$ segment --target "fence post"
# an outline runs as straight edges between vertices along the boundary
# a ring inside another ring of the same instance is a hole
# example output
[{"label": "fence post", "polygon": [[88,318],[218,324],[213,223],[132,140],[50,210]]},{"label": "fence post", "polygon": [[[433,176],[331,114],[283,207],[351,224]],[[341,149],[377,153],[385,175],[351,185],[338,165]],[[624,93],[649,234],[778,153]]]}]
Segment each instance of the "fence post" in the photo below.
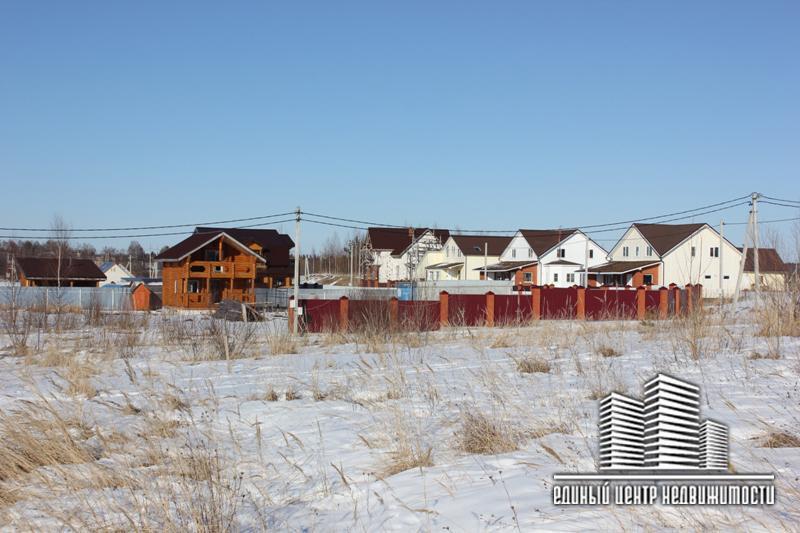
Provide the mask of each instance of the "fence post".
[{"label": "fence post", "polygon": [[702,292],[703,287],[700,283],[694,285],[695,290],[695,294],[696,302],[698,306],[702,306],[702,297],[703,299]]},{"label": "fence post", "polygon": [[663,320],[667,318],[668,314],[668,291],[667,287],[662,286],[659,290],[659,319]]},{"label": "fence post", "polygon": [[585,320],[586,316],[586,306],[585,308],[586,300],[586,289],[583,287],[577,287],[577,295],[576,318],[579,320]]},{"label": "fence post", "polygon": [[486,313],[486,327],[494,327],[495,323],[495,294],[491,291],[486,293],[485,309]]},{"label": "fence post", "polygon": [[680,287],[673,283],[674,284],[670,284],[670,288],[673,293],[674,311],[674,315],[677,317],[681,316],[681,298]]},{"label": "fence post", "polygon": [[340,330],[344,332],[348,331],[349,321],[349,299],[346,295],[339,298],[339,322]]},{"label": "fence post", "polygon": [[399,309],[399,302],[398,297],[394,296],[390,298],[389,305],[390,326],[392,329],[396,329],[398,325]]},{"label": "fence post", "polygon": [[644,320],[646,315],[646,287],[642,285],[642,286],[637,287],[636,292],[637,320]]},{"label": "fence post", "polygon": [[532,303],[531,301],[532,320],[541,320],[541,287],[535,285],[531,287]]},{"label": "fence post", "polygon": [[686,296],[687,296],[686,300],[687,314],[691,315],[693,311],[694,303],[694,292],[693,285],[690,283],[685,286],[686,290]]},{"label": "fence post", "polygon": [[293,308],[294,297],[290,295],[288,305],[288,322],[289,332],[294,331],[294,322],[296,314],[295,306]]},{"label": "fence post", "polygon": [[449,322],[449,295],[447,291],[441,291],[439,295],[439,319],[441,327],[447,326]]}]

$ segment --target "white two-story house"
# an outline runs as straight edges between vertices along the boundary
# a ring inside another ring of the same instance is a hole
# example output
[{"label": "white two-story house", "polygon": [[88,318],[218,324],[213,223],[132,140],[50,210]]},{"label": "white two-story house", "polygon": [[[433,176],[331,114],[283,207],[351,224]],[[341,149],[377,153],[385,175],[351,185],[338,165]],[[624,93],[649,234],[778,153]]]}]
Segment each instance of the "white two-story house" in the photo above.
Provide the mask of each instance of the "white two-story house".
[{"label": "white two-story house", "polygon": [[449,231],[445,230],[425,228],[402,228],[370,227],[367,234],[366,247],[369,255],[370,263],[367,269],[367,284],[384,285],[390,285],[399,281],[408,281],[416,278],[416,273],[419,265],[428,252],[440,250],[443,244],[449,237]]},{"label": "white two-story house", "polygon": [[608,262],[590,268],[590,285],[634,286],[647,285],[668,285],[673,283],[682,287],[688,284],[702,284],[704,295],[718,296],[721,289],[724,296],[732,295],[735,290],[742,254],[734,245],[725,239],[721,239],[717,231],[706,223],[687,224],[633,224],[611,250],[608,256]]},{"label": "white two-story house", "polygon": [[484,267],[497,262],[500,255],[510,242],[512,237],[477,235],[450,235],[442,249],[434,252],[429,252],[420,266],[424,269],[424,279],[435,281],[469,280],[476,281],[483,279],[483,273]]},{"label": "white two-story house", "polygon": [[516,286],[551,284],[558,287],[566,287],[582,284],[586,264],[590,267],[605,262],[607,251],[578,229],[527,230],[522,229],[517,232],[500,255],[498,261],[487,268],[488,278],[498,280],[513,280]]}]

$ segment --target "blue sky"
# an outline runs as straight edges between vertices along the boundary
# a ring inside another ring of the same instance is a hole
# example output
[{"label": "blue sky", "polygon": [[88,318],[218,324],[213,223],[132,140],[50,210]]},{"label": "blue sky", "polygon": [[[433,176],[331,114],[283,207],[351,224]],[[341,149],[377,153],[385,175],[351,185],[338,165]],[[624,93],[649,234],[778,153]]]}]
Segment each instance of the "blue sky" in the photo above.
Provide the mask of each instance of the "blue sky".
[{"label": "blue sky", "polygon": [[[713,203],[757,190],[773,196],[800,199],[797,170],[800,166],[800,2],[237,2],[6,2],[0,3],[0,183],[0,226],[47,226],[56,211],[75,227],[119,226],[199,222],[282,212],[299,205],[308,211],[388,223],[489,229],[572,226],[644,217]],[[304,243],[318,246],[332,228],[304,225]],[[796,211],[764,205],[762,219],[796,216]],[[745,221],[746,207],[706,218]],[[174,237],[140,239],[147,248],[175,241]]]}]

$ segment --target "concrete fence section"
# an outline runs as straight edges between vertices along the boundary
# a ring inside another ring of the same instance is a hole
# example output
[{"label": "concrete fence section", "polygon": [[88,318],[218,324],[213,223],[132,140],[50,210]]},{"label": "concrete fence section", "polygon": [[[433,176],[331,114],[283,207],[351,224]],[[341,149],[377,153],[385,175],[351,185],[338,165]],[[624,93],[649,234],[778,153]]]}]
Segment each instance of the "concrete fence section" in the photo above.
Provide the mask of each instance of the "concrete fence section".
[{"label": "concrete fence section", "polygon": [[[698,284],[684,287],[671,286],[654,289],[642,286],[635,289],[621,290],[576,287],[562,288],[532,286],[529,294],[498,295],[491,291],[481,295],[440,292],[438,301],[421,300],[403,301],[395,297],[385,300],[352,300],[346,296],[335,299],[299,300],[299,317],[301,329],[308,332],[343,331],[371,328],[382,328],[416,330],[432,330],[447,326],[496,326],[521,325],[539,320],[575,319],[580,320],[628,320],[665,319],[690,314],[700,306],[702,301],[702,286]],[[289,329],[298,315],[294,306],[289,307]]]}]

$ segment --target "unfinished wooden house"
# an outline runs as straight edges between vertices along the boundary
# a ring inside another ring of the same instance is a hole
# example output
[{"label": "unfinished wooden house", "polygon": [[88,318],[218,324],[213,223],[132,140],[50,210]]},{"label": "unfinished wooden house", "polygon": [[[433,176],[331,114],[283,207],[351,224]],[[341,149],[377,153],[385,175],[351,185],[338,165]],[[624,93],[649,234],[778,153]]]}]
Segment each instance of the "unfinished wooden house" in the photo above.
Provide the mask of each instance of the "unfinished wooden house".
[{"label": "unfinished wooden house", "polygon": [[156,260],[162,263],[162,275],[163,283],[162,302],[165,307],[209,308],[223,300],[233,300],[255,304],[255,288],[291,285],[293,264],[289,253],[294,244],[291,238],[274,230],[197,227],[192,235],[157,256]]}]

